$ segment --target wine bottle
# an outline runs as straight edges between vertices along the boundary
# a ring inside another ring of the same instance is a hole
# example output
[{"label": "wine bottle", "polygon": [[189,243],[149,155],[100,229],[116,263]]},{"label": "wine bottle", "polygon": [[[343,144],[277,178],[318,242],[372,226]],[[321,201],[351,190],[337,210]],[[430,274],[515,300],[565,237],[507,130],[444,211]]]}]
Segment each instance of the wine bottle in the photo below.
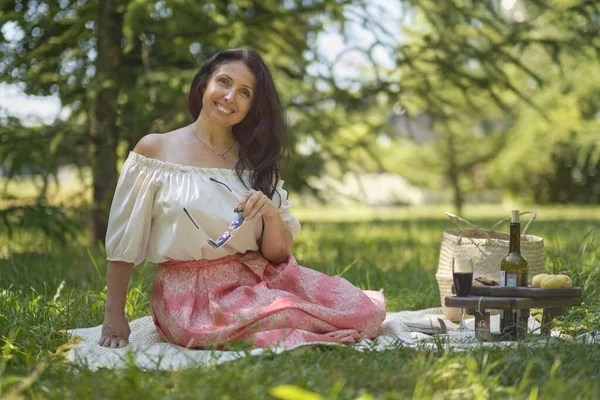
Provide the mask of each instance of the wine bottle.
[{"label": "wine bottle", "polygon": [[[509,247],[509,254],[501,260],[500,286],[517,287],[528,287],[528,264],[526,259],[520,252],[520,233],[519,210],[513,210],[511,216]],[[503,333],[510,338],[515,339],[517,334],[516,328],[517,318],[515,310],[511,312],[501,312],[500,317],[500,326]]]},{"label": "wine bottle", "polygon": [[502,286],[511,286],[528,287],[528,263],[524,256],[520,252],[520,235],[519,210],[513,210],[511,216],[509,250],[508,255],[501,261],[500,284]]}]

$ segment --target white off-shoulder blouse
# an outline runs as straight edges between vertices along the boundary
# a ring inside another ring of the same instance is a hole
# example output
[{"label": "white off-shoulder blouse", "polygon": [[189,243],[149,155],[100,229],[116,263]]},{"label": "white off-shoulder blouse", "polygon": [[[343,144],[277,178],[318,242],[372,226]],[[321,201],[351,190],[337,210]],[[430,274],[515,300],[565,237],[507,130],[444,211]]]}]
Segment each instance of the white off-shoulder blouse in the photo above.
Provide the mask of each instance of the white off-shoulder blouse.
[{"label": "white off-shoulder blouse", "polygon": [[[247,221],[226,245],[218,249],[211,248],[202,232],[209,238],[215,239],[225,232],[235,216],[234,209],[247,189],[239,179],[235,171],[231,169],[195,167],[166,162],[130,152],[121,172],[110,211],[106,242],[107,260],[112,261],[126,261],[138,266],[144,259],[157,263],[175,260],[183,261],[220,258],[231,254],[258,251],[262,233],[262,219]],[[287,199],[287,192],[282,186],[284,181],[279,181],[272,202],[279,209],[281,217],[294,238],[299,234],[301,227],[299,222],[290,212],[290,203]],[[201,230],[197,229],[185,212],[185,207]],[[245,171],[243,177],[248,183],[249,171]]]}]

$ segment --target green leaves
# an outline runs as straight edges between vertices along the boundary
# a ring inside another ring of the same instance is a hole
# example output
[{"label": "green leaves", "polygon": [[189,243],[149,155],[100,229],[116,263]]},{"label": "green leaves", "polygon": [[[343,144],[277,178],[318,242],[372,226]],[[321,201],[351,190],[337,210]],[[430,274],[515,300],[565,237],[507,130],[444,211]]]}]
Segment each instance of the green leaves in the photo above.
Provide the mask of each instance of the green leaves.
[{"label": "green leaves", "polygon": [[[22,31],[22,35],[0,36],[0,46],[5,56],[0,62],[0,82],[22,83],[27,94],[56,94],[71,113],[58,129],[24,128],[10,119],[1,139],[0,161],[13,177],[25,166],[56,178],[56,159],[81,165],[88,163],[98,141],[87,147],[91,130],[105,122],[90,119],[100,109],[113,120],[101,133],[112,147],[130,149],[144,134],[169,131],[190,122],[185,102],[189,83],[201,63],[220,49],[246,46],[259,50],[269,62],[286,103],[293,137],[290,163],[283,166],[283,174],[292,192],[307,186],[313,177],[344,172],[399,172],[416,183],[435,189],[452,188],[457,208],[470,192],[490,187],[510,190],[513,194],[525,191],[538,202],[555,201],[566,178],[554,180],[551,175],[558,171],[586,183],[564,193],[589,193],[567,201],[595,202],[600,153],[594,139],[598,129],[596,114],[600,106],[593,70],[600,52],[599,4],[583,0],[515,3],[511,7],[501,2],[463,0],[450,2],[398,0],[385,6],[402,8],[401,20],[402,36],[396,39],[381,18],[386,11],[366,0],[280,1],[267,0],[203,1],[187,0],[121,1],[107,18],[113,32],[123,33],[110,54],[99,54],[99,2],[89,0],[61,2],[5,2],[0,5],[2,20]],[[407,118],[432,117],[434,136],[427,143],[412,143],[390,124],[392,104],[400,104]],[[317,51],[318,35],[324,31],[340,33],[349,48],[333,61]],[[355,77],[345,79],[335,67],[359,58],[367,64]],[[352,27],[360,27],[373,38],[372,44],[353,43]],[[96,173],[95,188],[113,184],[113,175]],[[377,51],[392,54],[389,67],[377,64]],[[376,140],[383,131],[393,142],[386,148]],[[99,66],[119,60],[108,77]],[[43,132],[36,141],[23,132]],[[559,166],[570,159],[577,168]],[[97,95],[110,87],[105,97],[98,101]],[[569,143],[569,152],[560,150],[563,142]],[[536,148],[536,157],[527,157]],[[571,91],[562,83],[569,81]]]}]

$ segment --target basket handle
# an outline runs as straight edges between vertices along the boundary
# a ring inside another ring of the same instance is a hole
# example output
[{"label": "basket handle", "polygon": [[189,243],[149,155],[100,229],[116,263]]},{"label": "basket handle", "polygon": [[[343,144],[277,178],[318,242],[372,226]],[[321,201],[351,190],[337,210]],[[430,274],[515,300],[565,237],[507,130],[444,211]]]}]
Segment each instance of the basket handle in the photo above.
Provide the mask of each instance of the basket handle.
[{"label": "basket handle", "polygon": [[[537,212],[534,210],[529,210],[527,211],[523,211],[519,213],[520,215],[529,214],[533,214],[533,215],[527,223],[524,228],[521,237],[525,237],[527,231],[531,223],[535,220],[537,216]],[[499,221],[490,228],[490,231],[494,232],[495,228],[499,225],[511,219],[511,217],[507,217]]]},{"label": "basket handle", "polygon": [[462,231],[459,224],[458,225],[457,220],[463,222],[468,225],[472,227],[476,230],[482,233],[487,237],[488,241],[491,240],[491,235],[487,232],[481,229],[470,222],[449,212],[444,213],[446,214],[458,229],[459,233],[459,244],[461,243],[463,235]]}]

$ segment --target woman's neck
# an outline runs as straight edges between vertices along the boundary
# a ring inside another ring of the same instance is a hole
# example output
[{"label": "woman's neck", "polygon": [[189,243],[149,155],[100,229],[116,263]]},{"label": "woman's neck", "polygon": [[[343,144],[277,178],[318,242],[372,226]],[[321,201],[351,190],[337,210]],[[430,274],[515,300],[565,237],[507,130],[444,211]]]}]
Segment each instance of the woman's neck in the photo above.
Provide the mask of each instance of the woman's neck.
[{"label": "woman's neck", "polygon": [[197,120],[192,125],[194,131],[193,133],[210,146],[219,147],[229,147],[235,140],[231,127],[225,127],[215,126],[206,114],[204,114],[202,110]]}]

